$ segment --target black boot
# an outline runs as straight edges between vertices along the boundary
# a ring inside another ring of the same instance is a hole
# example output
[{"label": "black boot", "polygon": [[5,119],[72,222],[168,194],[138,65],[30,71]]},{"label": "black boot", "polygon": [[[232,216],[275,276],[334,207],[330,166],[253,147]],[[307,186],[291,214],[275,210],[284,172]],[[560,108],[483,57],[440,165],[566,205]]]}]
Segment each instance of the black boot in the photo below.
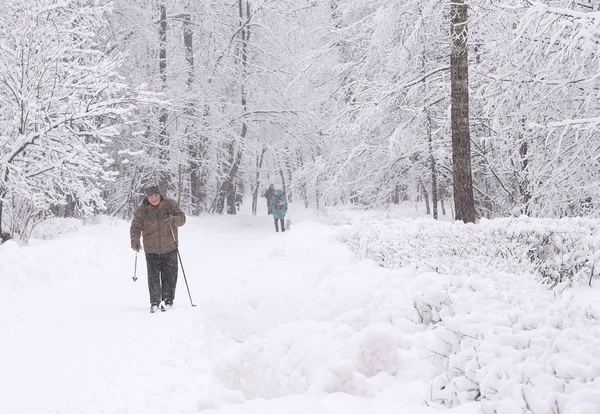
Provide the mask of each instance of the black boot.
[{"label": "black boot", "polygon": [[274,221],[276,232],[279,232],[278,219],[274,219]]}]

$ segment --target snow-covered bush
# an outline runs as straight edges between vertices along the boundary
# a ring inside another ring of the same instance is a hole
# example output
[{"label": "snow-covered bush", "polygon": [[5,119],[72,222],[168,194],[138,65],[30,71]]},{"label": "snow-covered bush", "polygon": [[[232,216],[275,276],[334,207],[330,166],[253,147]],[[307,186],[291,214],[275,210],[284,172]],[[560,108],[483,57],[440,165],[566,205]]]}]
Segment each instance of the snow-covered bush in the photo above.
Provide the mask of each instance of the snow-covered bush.
[{"label": "snow-covered bush", "polygon": [[51,218],[38,224],[32,229],[31,238],[43,240],[52,239],[60,235],[75,232],[81,228],[83,224],[82,220],[74,218]]},{"label": "snow-covered bush", "polygon": [[591,282],[600,272],[596,265],[600,260],[600,220],[585,218],[537,219],[526,217],[485,220],[476,225],[461,223],[438,222],[431,219],[390,218],[389,213],[375,212],[363,213],[349,210],[343,210],[331,217],[332,222],[338,224],[354,223],[351,231],[346,231],[345,240],[360,257],[373,259],[382,266],[391,268],[400,267],[415,267],[421,271],[432,271],[452,274],[470,272],[473,266],[483,264],[492,269],[513,272],[528,272],[539,276],[553,288],[579,282]]},{"label": "snow-covered bush", "polygon": [[375,260],[382,268],[413,267],[418,273],[410,292],[413,308],[410,320],[432,330],[433,338],[426,346],[425,357],[433,358],[439,374],[431,381],[430,401],[451,407],[472,401],[481,401],[483,413],[496,414],[528,413],[541,414],[569,414],[596,413],[600,404],[600,328],[596,312],[577,303],[567,288],[575,283],[587,283],[598,274],[595,264],[598,259],[600,220],[582,218],[534,219],[526,217],[483,220],[478,224],[447,223],[426,219],[391,218],[387,213],[359,213],[345,210],[337,213],[332,220],[344,225],[341,238],[361,257]]},{"label": "snow-covered bush", "polygon": [[455,314],[444,316],[434,333],[436,338],[431,344],[429,350],[435,358],[441,373],[432,382],[432,400],[450,406],[481,399],[485,413],[569,413],[592,412],[573,408],[574,394],[585,392],[585,400],[598,401],[600,397],[600,384],[598,380],[600,373],[600,327],[593,312],[574,303],[567,297],[557,299],[548,292],[542,296],[534,281],[527,281],[525,277],[500,273],[487,275],[486,283],[476,283],[475,278],[459,277],[448,289],[448,294],[453,300]]}]

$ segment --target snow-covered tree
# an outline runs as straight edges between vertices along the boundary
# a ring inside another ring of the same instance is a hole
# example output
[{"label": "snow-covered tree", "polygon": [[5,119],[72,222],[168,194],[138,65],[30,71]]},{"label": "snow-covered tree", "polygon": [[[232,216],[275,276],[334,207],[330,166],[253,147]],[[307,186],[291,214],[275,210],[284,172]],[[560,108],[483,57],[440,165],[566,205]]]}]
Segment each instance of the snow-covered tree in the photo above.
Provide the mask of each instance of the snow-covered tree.
[{"label": "snow-covered tree", "polygon": [[12,231],[25,238],[35,220],[64,205],[82,215],[90,214],[104,207],[101,191],[111,175],[107,168],[112,163],[105,151],[106,143],[115,137],[120,116],[126,111],[122,93],[123,85],[117,74],[117,69],[122,59],[120,54],[111,52],[109,41],[103,35],[111,8],[110,1],[68,0],[41,0],[31,1],[7,0],[0,15],[0,165],[0,222],[10,223]]}]

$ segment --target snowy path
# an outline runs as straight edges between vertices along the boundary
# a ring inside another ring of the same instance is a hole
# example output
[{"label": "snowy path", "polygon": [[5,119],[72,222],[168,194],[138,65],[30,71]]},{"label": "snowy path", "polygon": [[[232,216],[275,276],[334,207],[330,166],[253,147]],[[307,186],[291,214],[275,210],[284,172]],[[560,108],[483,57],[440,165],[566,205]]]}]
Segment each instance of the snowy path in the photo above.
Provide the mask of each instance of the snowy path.
[{"label": "snowy path", "polygon": [[[414,353],[415,344],[403,343],[402,335],[383,332],[384,328],[363,329],[373,320],[402,317],[400,308],[395,315],[391,305],[399,299],[389,288],[391,271],[378,268],[371,263],[357,263],[348,249],[334,238],[335,229],[307,219],[287,234],[274,234],[267,218],[242,216],[190,219],[181,232],[181,256],[197,308],[191,308],[180,271],[175,307],[169,312],[150,315],[144,261],[140,254],[137,283],[131,282],[134,255],[128,247],[128,222],[106,220],[49,241],[36,241],[29,247],[3,246],[0,252],[1,297],[0,340],[2,413],[121,413],[152,414],[206,412],[232,413],[298,412],[391,413],[403,409],[415,414],[440,412],[420,405],[425,400],[426,383],[418,381],[419,371],[428,367]],[[349,343],[362,353],[381,346],[391,357],[386,361],[374,361],[376,371],[359,375],[354,372],[374,369],[347,352]],[[397,360],[394,343],[407,351]],[[462,407],[451,412],[472,413],[475,408]],[[402,287],[402,274],[396,271],[398,289]]]}]

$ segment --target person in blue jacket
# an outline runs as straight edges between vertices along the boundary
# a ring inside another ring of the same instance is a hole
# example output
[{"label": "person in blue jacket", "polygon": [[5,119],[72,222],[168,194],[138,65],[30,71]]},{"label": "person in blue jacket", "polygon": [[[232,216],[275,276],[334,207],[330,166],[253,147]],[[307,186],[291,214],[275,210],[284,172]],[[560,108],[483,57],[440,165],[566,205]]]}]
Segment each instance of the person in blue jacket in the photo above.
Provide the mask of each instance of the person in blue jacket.
[{"label": "person in blue jacket", "polygon": [[285,230],[284,220],[287,213],[288,207],[288,203],[287,198],[284,192],[280,189],[276,189],[271,197],[269,206],[274,219],[275,226],[276,232],[279,232],[279,224],[281,224],[281,231],[284,232]]}]

